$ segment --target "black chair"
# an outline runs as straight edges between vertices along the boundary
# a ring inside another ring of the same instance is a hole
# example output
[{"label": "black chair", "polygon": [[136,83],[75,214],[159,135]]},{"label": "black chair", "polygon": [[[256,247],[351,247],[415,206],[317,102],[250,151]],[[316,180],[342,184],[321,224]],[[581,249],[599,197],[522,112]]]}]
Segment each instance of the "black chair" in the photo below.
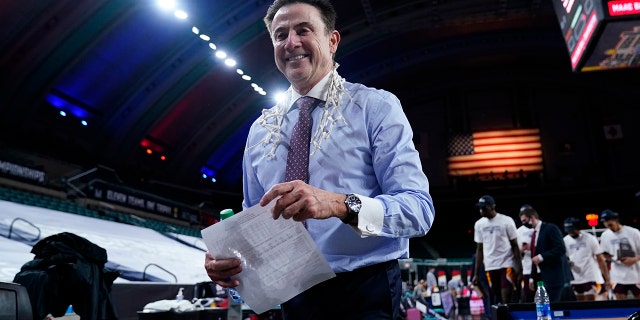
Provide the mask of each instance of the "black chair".
[{"label": "black chair", "polygon": [[11,282],[0,282],[0,320],[29,320],[33,319],[32,309],[28,293],[25,287],[20,284]]}]

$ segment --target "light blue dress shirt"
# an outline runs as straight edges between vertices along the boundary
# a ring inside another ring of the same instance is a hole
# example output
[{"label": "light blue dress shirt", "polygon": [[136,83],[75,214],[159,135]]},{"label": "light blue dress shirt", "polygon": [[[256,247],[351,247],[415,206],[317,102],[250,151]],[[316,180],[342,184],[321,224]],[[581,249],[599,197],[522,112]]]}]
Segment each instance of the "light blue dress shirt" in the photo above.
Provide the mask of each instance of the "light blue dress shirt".
[{"label": "light blue dress shirt", "polygon": [[[309,166],[309,184],[325,190],[337,193],[356,193],[362,198],[363,206],[359,215],[357,228],[351,227],[335,217],[323,220],[307,219],[307,229],[334,272],[344,272],[386,261],[409,257],[409,238],[424,236],[432,226],[434,215],[433,201],[429,193],[428,179],[422,170],[419,154],[412,141],[412,129],[397,97],[389,92],[353,83],[343,82],[345,92],[337,109],[329,119],[333,126],[326,125],[323,130],[326,137],[318,140],[319,145],[315,149],[312,142]],[[283,109],[270,114],[268,109],[252,125],[248,137],[243,160],[243,209],[258,204],[265,192],[275,184],[283,182],[291,132],[298,119],[298,109],[291,106],[298,96],[292,89]],[[325,100],[330,73],[306,95]],[[324,103],[312,110],[313,126],[312,135],[316,132],[319,123],[328,109]]]}]

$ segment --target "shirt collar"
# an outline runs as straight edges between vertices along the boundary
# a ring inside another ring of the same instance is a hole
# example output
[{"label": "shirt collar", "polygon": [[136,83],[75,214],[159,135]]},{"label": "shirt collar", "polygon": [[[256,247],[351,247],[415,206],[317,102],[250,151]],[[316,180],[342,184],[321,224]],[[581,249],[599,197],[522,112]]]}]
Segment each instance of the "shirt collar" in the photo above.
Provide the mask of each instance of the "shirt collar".
[{"label": "shirt collar", "polygon": [[[328,72],[305,96],[312,97],[326,102],[326,96],[328,89],[328,85],[330,76],[333,72]],[[288,108],[287,113],[291,107],[298,98],[303,97],[301,95],[291,88],[290,89],[291,94],[290,99],[287,104]]]}]

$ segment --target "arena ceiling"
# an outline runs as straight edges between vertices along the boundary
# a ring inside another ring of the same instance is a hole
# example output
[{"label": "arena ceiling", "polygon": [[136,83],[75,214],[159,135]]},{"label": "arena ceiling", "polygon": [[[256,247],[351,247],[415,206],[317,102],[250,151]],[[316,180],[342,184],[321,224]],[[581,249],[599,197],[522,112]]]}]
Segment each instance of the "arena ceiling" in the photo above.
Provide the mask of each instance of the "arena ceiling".
[{"label": "arena ceiling", "polygon": [[[189,14],[186,20],[177,19],[171,11],[163,10],[155,0],[53,0],[0,1],[0,123],[3,143],[47,154],[87,166],[104,165],[124,175],[134,175],[143,180],[213,193],[241,193],[241,158],[248,126],[263,110],[273,104],[273,94],[287,88],[287,82],[274,65],[271,45],[262,18],[271,2],[263,0],[243,1],[197,0],[177,1],[178,8]],[[481,77],[461,77],[455,81],[443,81],[448,70],[470,68],[486,64],[499,68],[506,60],[534,63],[533,59],[553,56],[561,68],[570,69],[569,61],[551,1],[531,0],[402,1],[362,0],[358,1],[334,1],[338,14],[338,28],[342,36],[336,59],[340,65],[339,71],[349,81],[360,82],[398,93],[405,107],[415,104],[426,94],[454,86],[470,86],[484,81]],[[230,68],[214,54],[222,50],[238,64]],[[202,169],[214,172],[217,183],[202,179]],[[205,41],[193,32],[194,26],[211,40]],[[252,78],[246,81],[235,71],[239,68]],[[264,90],[264,95],[254,90],[252,82]],[[67,111],[67,118],[59,117],[60,110]],[[79,124],[80,119],[86,119],[87,126]]]}]

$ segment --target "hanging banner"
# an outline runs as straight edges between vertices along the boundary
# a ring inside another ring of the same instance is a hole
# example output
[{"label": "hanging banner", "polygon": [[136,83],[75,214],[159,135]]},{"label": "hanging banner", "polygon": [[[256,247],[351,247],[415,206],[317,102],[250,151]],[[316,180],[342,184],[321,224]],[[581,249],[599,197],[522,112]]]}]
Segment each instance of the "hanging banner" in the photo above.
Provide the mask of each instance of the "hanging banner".
[{"label": "hanging banner", "polygon": [[0,172],[4,175],[15,177],[33,182],[36,182],[40,184],[44,184],[46,175],[44,171],[20,165],[6,161],[0,160]]},{"label": "hanging banner", "polygon": [[132,189],[107,183],[98,179],[90,183],[88,195],[93,198],[104,201],[113,203],[127,207],[160,214],[160,215],[173,218],[196,223],[199,222],[199,214],[194,210],[189,209],[186,205],[182,205],[166,200],[161,197]]}]

